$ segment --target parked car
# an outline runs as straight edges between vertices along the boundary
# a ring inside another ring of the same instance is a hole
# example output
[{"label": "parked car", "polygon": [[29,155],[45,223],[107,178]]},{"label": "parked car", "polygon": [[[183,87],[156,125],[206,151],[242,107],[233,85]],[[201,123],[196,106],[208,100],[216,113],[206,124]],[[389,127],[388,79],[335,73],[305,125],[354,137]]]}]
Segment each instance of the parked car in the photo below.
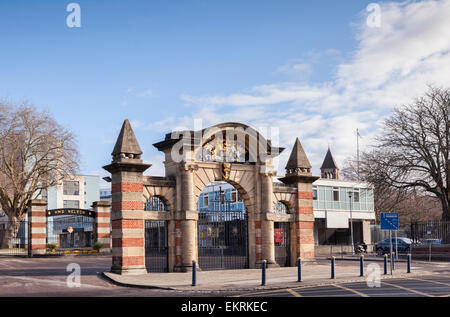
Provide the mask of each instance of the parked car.
[{"label": "parked car", "polygon": [[[392,238],[392,244],[393,250],[395,253],[396,247],[397,247],[399,253],[406,253],[410,252],[413,242],[411,239],[403,237],[398,237],[397,240],[398,245],[396,246],[396,238]],[[375,250],[377,254],[382,255],[390,252],[390,243],[389,238],[386,239],[379,242],[375,245]]]},{"label": "parked car", "polygon": [[442,239],[422,239],[424,240],[420,240],[420,244],[431,245],[429,244],[434,245],[438,245],[442,244]]}]

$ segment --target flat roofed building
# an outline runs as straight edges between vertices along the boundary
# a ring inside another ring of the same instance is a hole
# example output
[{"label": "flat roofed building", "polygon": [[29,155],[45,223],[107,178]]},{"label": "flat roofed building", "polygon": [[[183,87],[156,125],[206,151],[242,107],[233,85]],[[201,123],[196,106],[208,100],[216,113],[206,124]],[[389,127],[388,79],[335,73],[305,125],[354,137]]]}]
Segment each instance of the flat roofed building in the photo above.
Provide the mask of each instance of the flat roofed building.
[{"label": "flat roofed building", "polygon": [[373,189],[369,184],[361,182],[337,180],[335,179],[319,179],[313,183],[313,206],[315,222],[315,241],[316,245],[341,244],[351,244],[350,235],[350,223],[352,218],[355,243],[363,242],[370,245],[370,223],[375,220]]}]

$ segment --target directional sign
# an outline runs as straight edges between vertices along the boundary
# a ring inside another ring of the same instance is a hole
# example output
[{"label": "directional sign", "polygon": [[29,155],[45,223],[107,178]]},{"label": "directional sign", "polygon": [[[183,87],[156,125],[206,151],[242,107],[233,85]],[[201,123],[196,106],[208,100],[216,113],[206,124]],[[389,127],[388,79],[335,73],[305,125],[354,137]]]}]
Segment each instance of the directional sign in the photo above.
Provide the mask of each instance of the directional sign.
[{"label": "directional sign", "polygon": [[399,228],[399,222],[398,213],[381,213],[380,218],[381,231],[382,230],[398,230]]}]

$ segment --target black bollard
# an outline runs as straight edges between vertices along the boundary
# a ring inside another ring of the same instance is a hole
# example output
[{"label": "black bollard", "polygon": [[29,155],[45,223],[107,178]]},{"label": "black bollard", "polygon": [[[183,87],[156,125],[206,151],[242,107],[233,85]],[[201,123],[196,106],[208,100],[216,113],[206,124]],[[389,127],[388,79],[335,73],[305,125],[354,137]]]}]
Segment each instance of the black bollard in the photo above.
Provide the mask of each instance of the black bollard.
[{"label": "black bollard", "polygon": [[192,261],[192,286],[196,286],[196,262],[194,261]]},{"label": "black bollard", "polygon": [[297,282],[301,282],[302,280],[301,264],[301,258],[298,258],[297,262],[298,274],[298,278]]},{"label": "black bollard", "polygon": [[266,285],[266,260],[264,260],[262,264],[262,281],[261,285],[264,286]]},{"label": "black bollard", "polygon": [[333,255],[331,258],[331,279],[334,279],[335,277],[335,258]]},{"label": "black bollard", "polygon": [[387,275],[387,256],[389,255],[385,254],[384,255],[384,275]]},{"label": "black bollard", "polygon": [[407,260],[407,273],[411,273],[411,255],[409,252]]},{"label": "black bollard", "polygon": [[360,255],[360,276],[363,277],[364,275],[364,255]]}]

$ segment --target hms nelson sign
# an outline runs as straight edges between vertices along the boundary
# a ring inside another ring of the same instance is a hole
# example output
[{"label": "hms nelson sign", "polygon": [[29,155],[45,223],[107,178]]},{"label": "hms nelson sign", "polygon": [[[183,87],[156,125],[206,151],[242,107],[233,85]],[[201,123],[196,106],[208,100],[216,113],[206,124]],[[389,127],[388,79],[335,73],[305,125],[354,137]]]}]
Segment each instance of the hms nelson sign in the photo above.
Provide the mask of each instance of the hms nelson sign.
[{"label": "hms nelson sign", "polygon": [[91,217],[95,217],[95,212],[91,210],[79,209],[75,209],[63,208],[65,209],[61,209],[47,210],[47,217],[58,216],[65,215],[84,216]]}]

